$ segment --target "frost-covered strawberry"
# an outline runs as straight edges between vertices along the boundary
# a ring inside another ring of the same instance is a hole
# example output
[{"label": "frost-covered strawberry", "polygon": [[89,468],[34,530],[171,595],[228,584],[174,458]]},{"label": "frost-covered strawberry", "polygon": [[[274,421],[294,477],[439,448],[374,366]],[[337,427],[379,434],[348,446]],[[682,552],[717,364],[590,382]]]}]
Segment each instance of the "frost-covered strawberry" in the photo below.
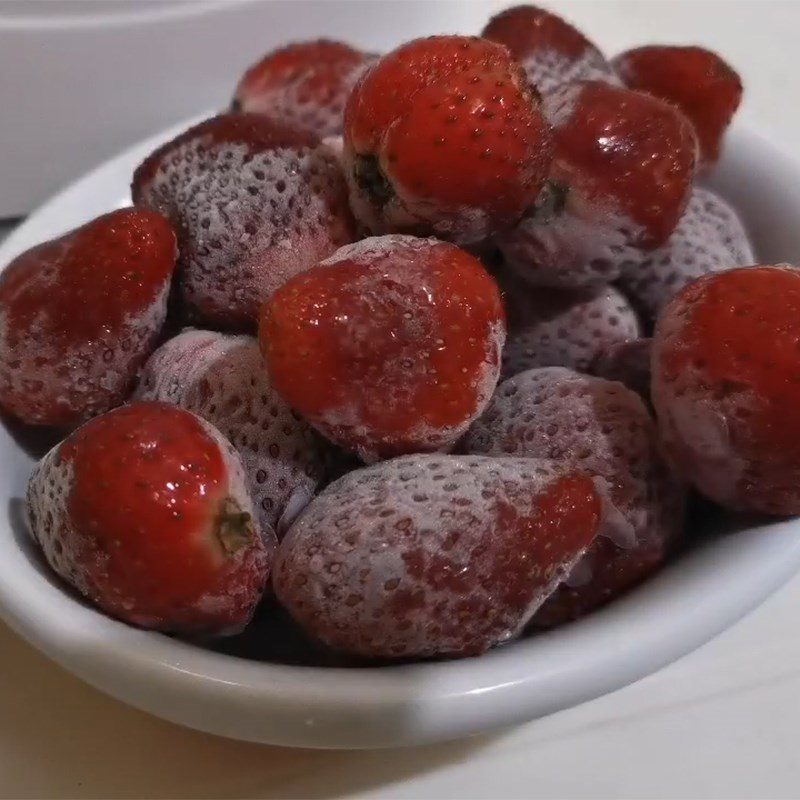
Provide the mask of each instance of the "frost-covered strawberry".
[{"label": "frost-covered strawberry", "polygon": [[641,334],[638,318],[625,297],[610,285],[594,291],[557,290],[544,287],[535,287],[512,275],[506,275],[502,282],[508,317],[509,332],[503,352],[502,363],[502,379],[506,378],[532,368],[552,366],[563,366],[584,372],[601,353],[617,344],[637,338]]},{"label": "frost-covered strawberry", "polygon": [[740,103],[743,89],[741,79],[735,70],[717,54],[705,48],[694,46],[649,45],[624,52],[613,61],[614,66],[625,83],[631,88],[644,91],[676,105],[692,123],[698,136],[702,160],[707,164],[712,164],[718,159],[724,135]]},{"label": "frost-covered strawberry", "polygon": [[288,279],[326,257],[354,237],[348,205],[346,187],[335,157],[314,135],[258,114],[224,114],[202,122],[156,150],[135,171],[132,188],[135,205],[156,210],[171,219],[179,235],[180,295],[187,318],[214,326],[235,330],[254,329],[260,304]]},{"label": "frost-covered strawberry", "polygon": [[652,340],[648,338],[639,338],[633,340],[615,343],[604,349],[592,363],[587,371],[592,374],[610,381],[618,381],[634,391],[649,403],[650,399],[651,367],[650,363]]},{"label": "frost-covered strawberry", "polygon": [[191,411],[216,426],[235,447],[244,465],[249,491],[262,525],[282,529],[312,498],[323,476],[323,456],[320,443],[307,424],[297,417],[270,385],[256,339],[242,335],[237,336],[198,330],[187,330],[164,344],[151,356],[142,373],[136,395],[138,399],[173,403]]},{"label": "frost-covered strawberry", "polygon": [[497,284],[476,259],[451,243],[401,235],[368,238],[339,250],[329,259],[283,285],[263,308],[259,336],[273,385],[287,402],[330,440],[370,461],[412,452],[435,451],[450,448],[488,403],[500,372],[500,355],[505,335],[505,317]]},{"label": "frost-covered strawberry", "polygon": [[308,633],[337,650],[368,657],[472,656],[518,635],[539,606],[580,557],[596,535],[601,519],[601,500],[591,478],[576,470],[530,459],[413,455],[388,461],[347,474],[321,493],[293,525],[280,547],[273,578],[276,596]]},{"label": "frost-covered strawberry", "polygon": [[166,317],[168,296],[176,255],[175,235],[166,219],[150,211],[127,208],[106,214],[58,238],[32,248],[14,259],[0,276],[0,405],[15,418],[31,424],[64,427],[75,425],[124,401],[132,388],[137,371],[155,345]]},{"label": "frost-covered strawberry", "polygon": [[716,193],[701,187],[695,187],[687,207],[677,227],[664,246],[622,266],[620,285],[649,322],[653,322],[666,303],[686,285],[706,274],[754,263],[753,249],[741,221],[733,208]]},{"label": "frost-covered strawberry", "polygon": [[236,88],[232,110],[265,114],[300,129],[307,130],[321,137],[338,135],[342,133],[344,105],[350,92],[358,79],[374,58],[341,42],[322,39],[291,44],[268,53],[245,72]]},{"label": "frost-covered strawberry", "polygon": [[525,71],[528,78],[542,95],[546,95],[563,85],[582,80],[604,80],[613,83],[620,83],[614,70],[597,47],[578,30],[559,16],[533,5],[519,5],[505,10],[494,16],[485,27],[482,33],[483,37],[506,46]]},{"label": "frost-covered strawberry", "polygon": [[800,370],[800,268],[776,266],[756,266],[707,275],[686,287],[666,306],[657,323],[653,343],[653,379],[652,394],[661,433],[670,459],[699,491],[727,508],[781,515],[800,514]]},{"label": "frost-covered strawberry", "polygon": [[516,228],[497,237],[509,265],[532,284],[574,288],[607,284],[619,277],[623,261],[637,258],[638,252],[652,250],[664,244],[675,228],[689,199],[694,173],[697,144],[692,126],[674,106],[648,95],[593,80],[561,87],[546,98],[542,106],[545,116],[553,127],[554,155],[546,187],[531,210]]},{"label": "frost-covered strawberry", "polygon": [[247,624],[264,590],[276,542],[272,529],[258,530],[240,461],[224,437],[209,424],[182,409],[159,403],[136,403],[116,409],[85,424],[45,456],[31,478],[28,490],[28,511],[31,530],[52,569],[105,613],[142,627],[190,635],[224,635],[238,632]]},{"label": "frost-covered strawberry", "polygon": [[371,67],[350,95],[345,112],[344,157],[354,213],[372,234],[398,231],[420,235],[430,233],[462,243],[478,242],[499,229],[512,225],[535,200],[546,177],[551,155],[550,132],[521,67],[513,61],[505,47],[484,39],[456,36],[436,36],[412,41],[387,54]]},{"label": "frost-covered strawberry", "polygon": [[526,371],[502,383],[483,416],[472,427],[462,447],[469,453],[545,458],[583,471],[601,481],[618,516],[608,513],[608,524],[576,571],[545,605],[548,626],[584,613],[646,577],[663,561],[681,529],[683,493],[659,455],[655,424],[640,397],[621,384],[582,374],[563,368],[554,367]]}]

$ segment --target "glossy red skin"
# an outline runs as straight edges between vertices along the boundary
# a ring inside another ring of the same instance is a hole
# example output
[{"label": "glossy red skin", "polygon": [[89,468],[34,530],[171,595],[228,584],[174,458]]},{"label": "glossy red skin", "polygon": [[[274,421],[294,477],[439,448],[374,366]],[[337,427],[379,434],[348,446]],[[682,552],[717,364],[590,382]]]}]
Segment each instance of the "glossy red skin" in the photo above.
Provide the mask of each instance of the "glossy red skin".
[{"label": "glossy red skin", "polygon": [[[128,208],[108,213],[63,236],[30,249],[13,260],[0,277],[0,313],[3,318],[5,332],[0,355],[0,404],[16,417],[28,423],[56,426],[70,426],[123,402],[138,369],[154,347],[165,315],[153,311],[153,307],[169,286],[176,258],[175,236],[168,220],[151,211]],[[115,387],[101,381],[77,391],[76,382],[91,383],[90,362],[100,359],[122,363],[118,369],[129,378]],[[29,379],[21,388],[11,377],[22,368]],[[37,367],[48,370],[48,378],[37,374]],[[82,368],[76,361],[87,361]],[[130,339],[135,330],[138,339]]]},{"label": "glossy red skin", "polygon": [[[476,258],[448,243],[402,237],[413,241],[416,251],[400,243],[364,263],[336,255],[325,264],[301,274],[283,286],[263,308],[259,332],[260,341],[275,389],[294,408],[327,436],[344,447],[384,457],[439,448],[486,403],[499,373],[498,345],[504,339],[505,319],[498,287]],[[341,408],[353,408],[358,422],[357,428],[337,421]]]},{"label": "glossy red skin", "polygon": [[671,105],[647,94],[619,88],[597,81],[583,82],[567,120],[554,124],[555,155],[551,177],[570,189],[578,191],[593,204],[618,210],[643,230],[635,243],[644,249],[652,249],[664,243],[675,228],[688,202],[694,175],[697,145],[693,128],[686,118]]},{"label": "glossy red skin", "polygon": [[456,36],[436,36],[409,42],[380,59],[357,84],[345,109],[345,149],[362,156],[375,156],[396,194],[405,199],[425,201],[445,216],[470,208],[486,213],[494,227],[510,226],[535,199],[544,181],[551,154],[549,134],[536,99],[520,67],[512,61],[505,47],[485,40]]},{"label": "glossy red skin", "polygon": [[800,513],[800,372],[798,357],[800,350],[800,270],[788,267],[758,266],[711,274],[688,286],[669,303],[659,319],[654,337],[653,372],[653,399],[671,458],[702,492],[711,494],[703,479],[704,468],[693,445],[675,434],[673,423],[676,398],[713,411],[723,418],[730,458],[741,465],[739,477],[728,496],[712,496],[717,501],[733,508],[782,515]]},{"label": "glossy red skin", "polygon": [[[234,98],[234,108],[241,111],[275,115],[280,113],[291,114],[292,123],[303,125],[303,108],[312,109],[305,127],[320,136],[341,134],[344,105],[355,78],[373,58],[341,42],[322,40],[295,43],[270,52],[246,71],[238,84]],[[328,118],[328,124],[322,124],[322,118]]]},{"label": "glossy red skin", "polygon": [[[72,470],[57,552],[70,560],[70,569],[88,584],[88,597],[107,613],[138,625],[182,632],[217,633],[241,627],[249,619],[266,579],[269,559],[259,534],[251,525],[248,540],[235,543],[239,554],[233,556],[217,533],[217,519],[230,492],[230,475],[220,447],[193,414],[162,403],[138,403],[121,407],[82,426],[58,447],[59,469]],[[205,598],[226,597],[230,605],[224,612],[210,603],[206,609],[196,606]]]},{"label": "glossy red skin", "polygon": [[627,51],[618,56],[613,63],[619,74],[630,88],[644,91],[676,105],[694,125],[700,145],[702,161],[712,163],[718,159],[724,134],[741,101],[743,89],[740,75],[717,54],[704,48],[693,46],[662,46],[650,45]]}]

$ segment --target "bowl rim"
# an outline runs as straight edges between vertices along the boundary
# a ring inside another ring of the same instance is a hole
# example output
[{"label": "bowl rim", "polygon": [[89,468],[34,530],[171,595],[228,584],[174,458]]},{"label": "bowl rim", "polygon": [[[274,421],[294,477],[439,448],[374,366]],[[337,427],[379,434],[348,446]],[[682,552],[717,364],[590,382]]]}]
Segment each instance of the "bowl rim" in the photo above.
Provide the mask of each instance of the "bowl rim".
[{"label": "bowl rim", "polygon": [[[449,739],[530,719],[591,699],[634,681],[697,648],[756,606],[800,569],[800,520],[789,519],[754,525],[698,546],[689,558],[680,557],[639,588],[580,621],[499,648],[477,658],[390,666],[353,668],[298,666],[256,661],[212,651],[156,633],[137,629],[99,613],[46,579],[29,555],[30,547],[16,543],[0,561],[0,617],[30,643],[92,685],[148,712],[209,732],[270,743],[318,747],[375,747]],[[108,161],[56,195],[0,245],[0,264],[29,246],[34,230],[63,231],[65,211],[96,187],[118,185],[120,176],[158,144],[190,124],[184,123],[143,142]],[[729,133],[729,152],[760,152],[800,179],[800,164],[784,151],[753,133],[736,127]],[[10,521],[0,533],[14,539]],[[395,729],[386,730],[387,720],[395,720]]]}]

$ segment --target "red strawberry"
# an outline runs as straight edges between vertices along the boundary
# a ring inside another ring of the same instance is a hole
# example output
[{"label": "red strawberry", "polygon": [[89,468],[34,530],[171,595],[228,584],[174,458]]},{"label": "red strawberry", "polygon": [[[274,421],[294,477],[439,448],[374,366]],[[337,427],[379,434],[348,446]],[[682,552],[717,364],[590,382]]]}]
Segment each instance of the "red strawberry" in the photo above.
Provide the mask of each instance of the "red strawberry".
[{"label": "red strawberry", "polygon": [[273,578],[276,596],[307,632],[335,649],[367,657],[473,656],[517,636],[542,602],[576,562],[596,535],[600,519],[600,499],[590,479],[580,472],[538,460],[418,455],[399,458],[347,474],[320,494],[295,523],[280,546]]},{"label": "red strawberry", "polygon": [[135,205],[155,209],[172,220],[179,234],[182,299],[190,318],[229,329],[254,328],[260,303],[291,277],[309,267],[352,239],[353,234],[343,178],[332,154],[311,134],[288,127],[265,116],[252,114],[228,114],[205,120],[155,151],[135,171],[132,189]]},{"label": "red strawberry", "polygon": [[506,323],[496,283],[476,259],[453,245],[435,240],[396,235],[367,239],[339,250],[333,257],[285,284],[263,308],[260,330],[261,344],[275,389],[286,401],[329,439],[369,461],[410,452],[441,450],[452,445],[489,401],[498,377]]},{"label": "red strawberry", "polygon": [[531,283],[568,288],[603,285],[618,278],[623,260],[635,258],[638,249],[651,250],[663,244],[675,228],[688,201],[694,172],[696,141],[691,125],[674,107],[651,96],[599,82],[586,82],[565,86],[548,97],[543,104],[545,115],[553,126],[555,153],[549,183],[532,212],[513,230],[499,237],[498,242],[509,264]]},{"label": "red strawberry", "polygon": [[244,466],[249,490],[262,526],[266,528],[276,527],[286,511],[281,530],[312,498],[323,476],[323,459],[319,443],[309,427],[294,414],[270,385],[256,339],[248,336],[235,336],[205,331],[188,330],[162,345],[151,357],[144,368],[136,395],[138,399],[163,401],[177,404],[213,424],[235,446]]},{"label": "red strawberry", "polygon": [[563,85],[582,80],[604,80],[614,83],[620,82],[611,66],[597,47],[575,28],[562,18],[534,5],[520,5],[505,10],[491,18],[482,33],[483,37],[506,46],[512,55],[523,67],[529,79],[544,96]]},{"label": "red strawberry", "polygon": [[733,509],[781,515],[800,514],[800,374],[797,367],[800,348],[800,270],[792,267],[759,266],[708,275],[689,285],[668,304],[657,322],[653,346],[653,398],[661,433],[671,459],[694,486],[712,500]]},{"label": "red strawberry", "polygon": [[323,39],[314,41],[295,43],[270,52],[245,72],[237,87],[233,102],[233,110],[265,114],[299,129],[307,130],[321,137],[342,134],[344,105],[351,90],[362,73],[374,58],[343,43]]},{"label": "red strawberry", "polygon": [[626,84],[634,89],[641,90],[675,104],[693,124],[699,140],[702,160],[707,163],[713,163],[718,159],[724,134],[741,101],[743,85],[737,72],[716,53],[697,46],[662,46],[650,45],[627,51],[614,60],[614,66]]},{"label": "red strawberry", "polygon": [[641,398],[621,384],[579,374],[564,368],[553,367],[526,371],[502,383],[483,416],[473,425],[463,445],[467,453],[549,459],[583,471],[600,481],[610,503],[602,533],[564,589],[556,592],[547,613],[547,625],[570,619],[574,608],[585,614],[597,603],[612,599],[620,591],[645,577],[661,564],[681,529],[683,492],[666,468],[659,454],[655,426]]},{"label": "red strawberry", "polygon": [[135,403],[115,410],[85,424],[47,454],[35,470],[28,487],[29,527],[53,570],[106,613],[138,626],[185,634],[223,635],[238,632],[247,624],[261,596],[269,570],[276,539],[270,528],[259,533],[245,486],[241,463],[227,441],[210,425],[184,410],[158,403]]},{"label": "red strawberry", "polygon": [[505,275],[502,282],[509,320],[509,334],[503,351],[502,364],[502,379],[506,378],[532,368],[552,366],[563,366],[584,372],[599,354],[613,345],[637,338],[640,334],[639,320],[624,296],[611,286],[594,291],[570,291],[531,286],[514,275]]},{"label": "red strawberry", "polygon": [[505,48],[486,40],[456,36],[438,36],[409,42],[376,62],[357,84],[348,101],[345,113],[345,159],[354,213],[371,232],[404,231],[415,233],[430,232],[463,243],[478,241],[498,229],[512,224],[535,201],[546,175],[551,153],[549,131],[521,68],[513,62]]},{"label": "red strawberry", "polygon": [[137,370],[153,349],[165,319],[167,298],[176,256],[175,237],[166,219],[148,211],[127,208],[104,215],[60,237],[26,251],[11,262],[0,278],[0,406],[25,423],[65,427],[75,425],[124,401],[133,384]]},{"label": "red strawberry", "polygon": [[641,338],[628,341],[614,343],[603,350],[589,367],[588,372],[599,377],[612,381],[618,381],[637,393],[649,403],[650,395],[651,371],[650,367],[651,349],[652,340],[648,338]]},{"label": "red strawberry", "polygon": [[623,264],[620,284],[651,324],[670,299],[687,284],[705,274],[754,263],[752,247],[738,215],[722,198],[707,189],[696,187],[693,191],[688,206],[675,230],[665,245],[639,259]]}]

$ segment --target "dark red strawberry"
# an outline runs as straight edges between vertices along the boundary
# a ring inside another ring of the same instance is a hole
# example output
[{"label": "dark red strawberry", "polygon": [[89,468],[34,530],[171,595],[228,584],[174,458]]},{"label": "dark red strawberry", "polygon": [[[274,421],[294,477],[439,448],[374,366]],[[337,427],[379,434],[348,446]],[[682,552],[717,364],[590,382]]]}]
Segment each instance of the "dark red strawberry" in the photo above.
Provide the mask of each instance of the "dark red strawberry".
[{"label": "dark red strawberry", "polygon": [[723,136],[740,103],[743,89],[739,74],[716,53],[701,47],[649,45],[624,52],[613,61],[614,66],[625,83],[633,89],[642,90],[676,105],[693,124],[699,140],[702,160],[711,165],[719,158]]},{"label": "dark red strawberry", "polygon": [[499,376],[500,354],[505,336],[505,317],[496,283],[476,259],[454,245],[431,239],[394,235],[367,239],[341,249],[325,262],[286,283],[263,308],[259,335],[273,385],[288,403],[330,440],[370,461],[411,452],[442,450],[452,445],[487,404]]},{"label": "dark red strawberry", "polygon": [[163,344],[151,357],[143,369],[136,395],[138,399],[163,401],[177,404],[213,424],[235,447],[244,465],[249,491],[263,528],[284,527],[312,498],[323,476],[324,468],[320,443],[307,424],[298,418],[274,390],[269,381],[256,339],[248,336],[236,336],[206,331],[188,330]]},{"label": "dark red strawberry", "polygon": [[649,95],[594,81],[567,85],[547,97],[542,107],[553,128],[555,151],[547,187],[532,210],[514,230],[497,238],[510,266],[533,284],[570,288],[604,285],[618,278],[624,261],[636,259],[639,250],[651,250],[664,244],[677,225],[691,194],[697,145],[692,125],[671,105]]},{"label": "dark red strawberry", "polygon": [[353,86],[374,57],[339,42],[322,39],[313,41],[295,43],[270,52],[246,71],[236,89],[232,110],[264,114],[297,128],[307,130],[321,137],[342,134],[344,105]]},{"label": "dark red strawberry", "polygon": [[667,453],[686,478],[703,494],[728,508],[780,515],[800,514],[800,373],[797,366],[800,349],[800,268],[773,266],[757,266],[711,274],[692,283],[669,302],[657,322],[653,345],[653,400]]},{"label": "dark red strawberry", "polygon": [[604,80],[614,83],[620,82],[613,69],[598,48],[579,31],[559,16],[533,5],[522,5],[509,8],[492,17],[482,32],[483,37],[506,46],[525,71],[529,79],[544,96],[563,85],[582,80]]},{"label": "dark red strawberry", "polygon": [[277,597],[308,633],[335,649],[362,656],[391,658],[474,655],[517,636],[542,602],[578,560],[597,534],[602,504],[590,477],[578,471],[531,459],[414,455],[392,460],[347,474],[320,494],[295,523],[280,546],[273,581]]},{"label": "dark red strawberry", "polygon": [[314,135],[257,114],[227,114],[204,121],[158,149],[139,166],[134,175],[132,189],[135,205],[160,211],[174,223],[179,238],[181,296],[188,318],[216,326],[235,330],[254,329],[259,305],[285,281],[334,252],[339,246],[353,239],[352,221],[347,205],[345,184],[334,156]]},{"label": "dark red strawberry", "polygon": [[227,441],[213,427],[184,410],[158,403],[133,403],[88,422],[45,456],[32,476],[27,493],[30,528],[51,566],[59,575],[104,612],[137,626],[190,635],[220,635],[238,632],[247,624],[263,592],[276,542],[272,529],[258,530],[240,462]]},{"label": "dark red strawberry", "polygon": [[373,233],[392,232],[431,233],[463,243],[479,241],[498,229],[512,225],[535,200],[546,176],[551,154],[550,134],[523,72],[503,46],[481,39],[456,36],[438,36],[409,42],[380,59],[357,84],[348,101],[345,114],[344,156],[354,212],[361,222]]},{"label": "dark red strawberry", "polygon": [[132,388],[137,371],[154,347],[165,319],[169,289],[176,257],[175,237],[168,221],[154,212],[128,208],[106,214],[60,237],[26,251],[11,262],[0,278],[0,406],[25,423],[63,427],[75,425],[123,402]]}]

